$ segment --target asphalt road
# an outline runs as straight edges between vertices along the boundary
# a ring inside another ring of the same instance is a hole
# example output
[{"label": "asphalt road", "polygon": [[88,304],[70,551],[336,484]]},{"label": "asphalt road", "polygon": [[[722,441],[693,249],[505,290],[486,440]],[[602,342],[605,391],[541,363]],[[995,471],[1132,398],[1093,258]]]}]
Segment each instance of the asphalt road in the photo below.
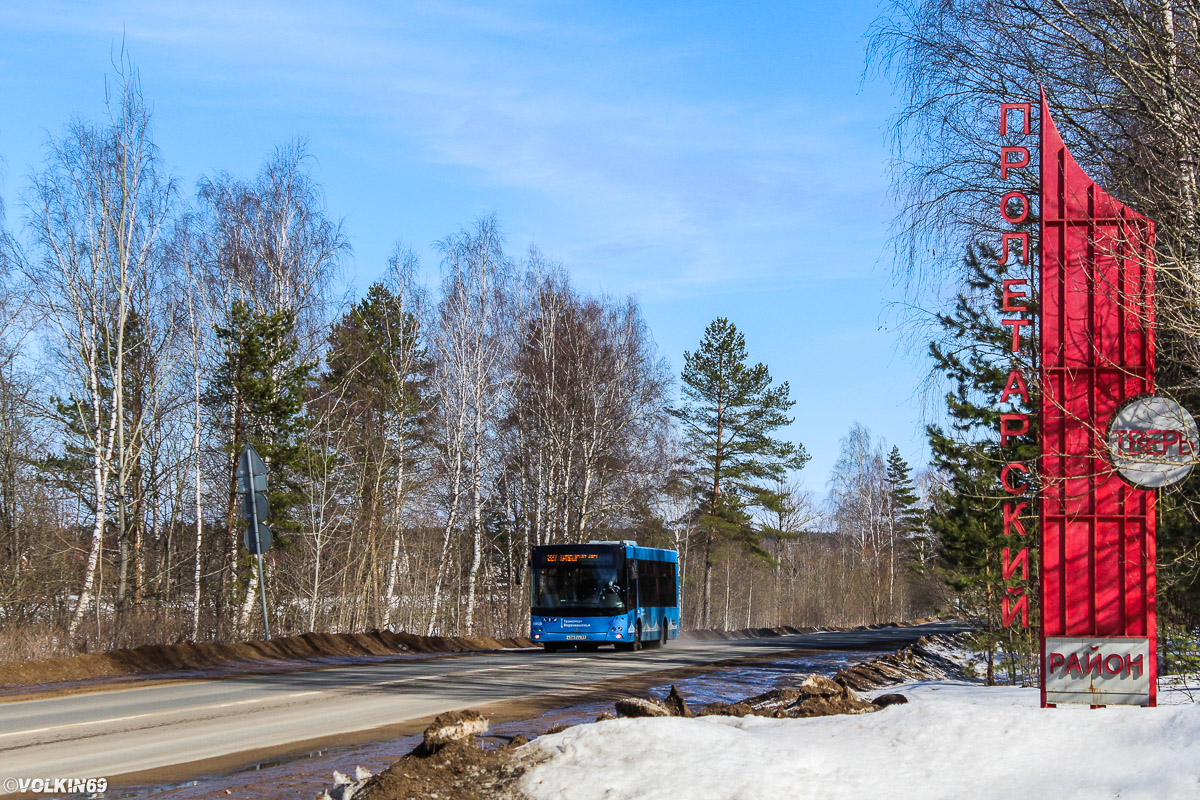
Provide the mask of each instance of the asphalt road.
[{"label": "asphalt road", "polygon": [[6,778],[65,777],[111,777],[326,736],[365,730],[456,709],[581,687],[607,679],[798,649],[823,650],[894,649],[928,634],[958,629],[941,623],[915,627],[720,641],[673,640],[667,648],[636,653],[508,651],[445,659],[414,659],[389,663],[167,684],[50,698],[0,703],[0,781]]}]

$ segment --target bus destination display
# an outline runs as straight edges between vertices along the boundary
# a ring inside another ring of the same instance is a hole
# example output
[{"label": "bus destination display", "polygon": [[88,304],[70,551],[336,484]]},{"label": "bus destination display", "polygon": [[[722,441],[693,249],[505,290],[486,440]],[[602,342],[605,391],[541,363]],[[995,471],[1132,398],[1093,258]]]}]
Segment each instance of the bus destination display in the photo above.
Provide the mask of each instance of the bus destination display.
[{"label": "bus destination display", "polygon": [[591,552],[580,553],[560,552],[548,552],[543,554],[542,564],[574,564],[579,563],[600,566],[610,566],[614,563],[612,554]]}]

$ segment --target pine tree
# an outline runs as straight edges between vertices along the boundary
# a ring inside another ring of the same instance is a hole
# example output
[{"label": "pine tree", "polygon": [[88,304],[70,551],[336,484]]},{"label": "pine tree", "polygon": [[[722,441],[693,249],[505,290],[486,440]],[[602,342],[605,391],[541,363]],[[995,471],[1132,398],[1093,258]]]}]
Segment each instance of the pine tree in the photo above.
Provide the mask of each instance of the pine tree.
[{"label": "pine tree", "polygon": [[305,391],[313,365],[297,360],[298,342],[295,333],[295,313],[288,311],[266,313],[256,312],[239,300],[231,304],[228,326],[214,328],[223,353],[202,400],[216,412],[218,429],[223,435],[223,448],[228,459],[227,476],[228,497],[225,540],[225,570],[222,577],[223,593],[228,601],[233,585],[236,559],[243,526],[238,508],[239,494],[235,476],[238,458],[246,443],[253,444],[270,470],[268,498],[271,530],[276,533],[276,544],[287,547],[287,535],[298,527],[290,512],[303,499],[299,483],[306,469],[302,432]]},{"label": "pine tree", "polygon": [[320,380],[327,391],[337,391],[337,412],[355,423],[358,429],[353,444],[357,455],[379,454],[398,438],[411,439],[419,437],[427,402],[424,398],[430,365],[425,349],[419,345],[419,324],[414,314],[403,311],[397,297],[382,283],[374,283],[363,298],[334,325],[329,336],[325,371]]},{"label": "pine tree", "polygon": [[[370,624],[385,626],[398,575],[402,535],[399,509],[412,485],[419,449],[428,434],[425,428],[429,403],[427,382],[431,366],[425,350],[420,344],[419,320],[384,283],[374,283],[361,300],[334,325],[329,336],[325,371],[321,378],[315,412],[329,418],[324,429],[339,432],[335,441],[329,441],[325,458],[342,459],[352,465],[350,483],[357,495],[355,531],[365,533],[366,541],[358,559],[356,584],[363,593],[355,613],[374,616]],[[384,527],[391,520],[391,540],[384,542]]]},{"label": "pine tree", "polygon": [[[949,431],[938,425],[927,426],[933,466],[940,479],[929,524],[939,543],[939,574],[956,594],[959,610],[972,622],[987,653],[988,682],[994,682],[994,652],[998,645],[1027,659],[1032,657],[1033,642],[1027,630],[1001,627],[999,609],[1007,584],[1001,580],[1001,549],[1007,546],[1015,549],[1033,542],[1032,523],[1025,523],[1031,537],[1024,541],[1005,541],[1002,529],[1002,506],[1011,496],[1004,493],[997,478],[1002,465],[1011,460],[1034,465],[1037,453],[1034,431],[1001,449],[998,443],[1000,400],[1010,370],[1017,364],[1026,376],[1031,374],[1032,337],[1023,338],[1022,353],[1011,354],[1011,334],[999,322],[1002,279],[1012,277],[1011,267],[996,264],[996,254],[987,247],[969,248],[964,260],[966,288],[958,294],[953,309],[936,317],[944,336],[929,349],[936,368],[950,385],[945,398]],[[1026,586],[1033,617],[1035,592]],[[1009,660],[1010,678],[1016,678],[1015,665]]]},{"label": "pine tree", "polygon": [[113,410],[115,392],[112,367],[116,354],[115,342],[107,339],[104,357],[97,362],[97,383],[93,399],[98,399],[100,408],[96,409],[86,398],[50,396],[50,404],[62,428],[62,450],[39,459],[38,465],[55,486],[74,494],[94,515],[101,501],[106,507],[106,515],[115,525],[119,561],[115,600],[120,610],[130,598],[136,605],[142,601],[146,589],[144,559],[146,480],[144,465],[147,424],[144,418],[146,371],[151,356],[140,315],[131,311],[123,328],[123,402],[119,422],[124,428],[115,442],[125,448],[110,455],[116,468],[105,498],[95,498],[91,480],[86,480],[92,468],[89,442],[96,438],[95,419],[105,420]]},{"label": "pine tree", "polygon": [[670,412],[680,421],[690,449],[700,466],[701,484],[695,488],[699,497],[696,523],[703,537],[704,573],[702,625],[711,626],[711,578],[713,565],[731,546],[768,560],[763,544],[763,531],[754,526],[749,512],[754,506],[773,510],[786,501],[776,489],[789,469],[800,469],[810,459],[803,447],[773,437],[774,432],[792,422],[786,413],[794,404],[787,381],[773,387],[768,369],[762,362],[749,367],[744,337],[727,318],[718,318],[708,326],[697,352],[684,352],[683,388],[684,404]]}]

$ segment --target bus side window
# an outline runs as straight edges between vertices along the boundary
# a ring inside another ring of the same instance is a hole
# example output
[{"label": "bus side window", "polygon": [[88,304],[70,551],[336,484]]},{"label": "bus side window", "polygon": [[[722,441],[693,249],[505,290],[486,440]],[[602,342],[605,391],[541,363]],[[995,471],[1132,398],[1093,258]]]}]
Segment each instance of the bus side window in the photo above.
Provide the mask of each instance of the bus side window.
[{"label": "bus side window", "polygon": [[665,592],[666,586],[664,578],[664,574],[665,562],[660,561],[655,563],[655,601],[654,606],[661,607],[668,605],[665,601]]}]

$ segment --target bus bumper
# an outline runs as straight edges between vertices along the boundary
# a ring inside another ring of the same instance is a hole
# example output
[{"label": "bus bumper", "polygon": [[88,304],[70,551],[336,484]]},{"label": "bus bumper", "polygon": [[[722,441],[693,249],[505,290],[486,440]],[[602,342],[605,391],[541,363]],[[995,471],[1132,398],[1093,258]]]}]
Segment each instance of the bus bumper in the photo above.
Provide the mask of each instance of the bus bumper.
[{"label": "bus bumper", "polygon": [[570,644],[578,642],[611,643],[628,641],[632,634],[623,618],[601,618],[586,618],[582,623],[579,619],[565,620],[554,618],[534,619],[530,636],[536,644],[549,642]]}]

